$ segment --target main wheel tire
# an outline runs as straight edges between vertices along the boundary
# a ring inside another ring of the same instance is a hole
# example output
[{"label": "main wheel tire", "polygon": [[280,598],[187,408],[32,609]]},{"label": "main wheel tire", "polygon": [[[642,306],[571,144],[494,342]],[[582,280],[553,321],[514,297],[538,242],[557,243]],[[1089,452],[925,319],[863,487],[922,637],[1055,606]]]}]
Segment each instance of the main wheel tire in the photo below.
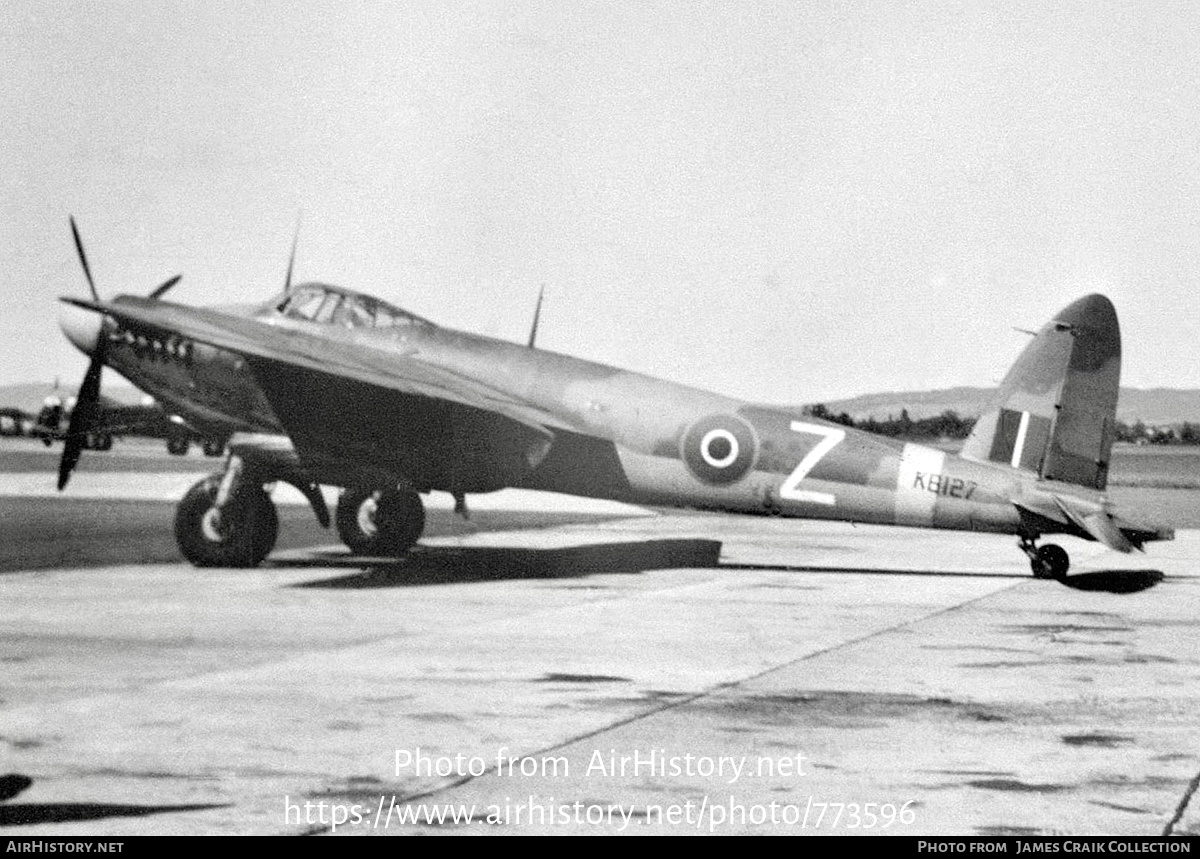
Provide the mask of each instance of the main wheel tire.
[{"label": "main wheel tire", "polygon": [[408,552],[421,536],[425,525],[425,513],[419,494],[411,491],[393,490],[375,490],[363,487],[350,487],[343,492],[338,502],[336,514],[336,526],[340,538],[355,555],[400,556]]},{"label": "main wheel tire", "polygon": [[103,451],[111,450],[113,446],[113,438],[111,434],[107,433],[99,433],[96,438],[96,450]]},{"label": "main wheel tire", "polygon": [[225,446],[224,442],[217,440],[206,440],[203,444],[203,452],[206,457],[219,457],[225,452]]},{"label": "main wheel tire", "polygon": [[182,456],[187,454],[190,446],[190,441],[185,437],[169,437],[167,440],[167,450],[171,455]]},{"label": "main wheel tire", "polygon": [[278,535],[278,517],[273,503],[260,485],[243,486],[218,515],[215,502],[221,479],[221,475],[212,475],[195,484],[184,497],[177,508],[174,527],[177,543],[184,557],[196,567],[220,567],[247,568],[257,566],[273,548]]},{"label": "main wheel tire", "polygon": [[1033,563],[1034,574],[1036,578],[1063,579],[1066,575],[1070,565],[1068,553],[1062,547],[1055,544],[1047,544],[1037,549],[1037,558]]}]

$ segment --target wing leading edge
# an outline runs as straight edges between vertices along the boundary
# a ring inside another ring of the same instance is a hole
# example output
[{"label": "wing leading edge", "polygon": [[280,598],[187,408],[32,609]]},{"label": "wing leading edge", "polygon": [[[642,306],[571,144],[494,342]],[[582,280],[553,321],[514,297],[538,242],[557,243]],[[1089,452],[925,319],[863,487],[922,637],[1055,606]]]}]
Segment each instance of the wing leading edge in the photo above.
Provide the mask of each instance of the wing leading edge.
[{"label": "wing leading edge", "polygon": [[284,329],[206,309],[123,296],[118,302],[97,302],[64,297],[65,302],[109,316],[132,328],[148,328],[226,350],[243,356],[301,458],[347,461],[366,470],[401,479],[418,487],[478,492],[509,485],[544,459],[556,429],[567,428],[557,418],[484,383],[404,355],[292,329]]}]

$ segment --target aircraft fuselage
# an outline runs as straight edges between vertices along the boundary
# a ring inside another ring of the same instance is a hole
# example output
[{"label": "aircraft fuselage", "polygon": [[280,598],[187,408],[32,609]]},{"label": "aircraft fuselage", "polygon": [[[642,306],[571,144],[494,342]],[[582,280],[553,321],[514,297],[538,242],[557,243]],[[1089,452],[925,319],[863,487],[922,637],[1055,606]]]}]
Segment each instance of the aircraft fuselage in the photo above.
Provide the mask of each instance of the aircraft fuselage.
[{"label": "aircraft fuselage", "polygon": [[[473,378],[486,377],[495,389],[562,417],[570,426],[524,474],[508,476],[508,485],[644,504],[681,506],[797,517],[1015,533],[1021,521],[1009,499],[1018,480],[1013,473],[921,445],[900,442],[813,418],[797,408],[759,405],[586,360],[446,328],[352,329],[267,315],[260,320],[278,327],[347,339],[356,346],[430,364]],[[106,319],[107,363],[171,409],[199,426],[223,425],[232,430],[283,432],[244,357],[212,346],[130,331]],[[454,491],[458,486],[427,487]]]},{"label": "aircraft fuselage", "polygon": [[361,348],[394,353],[473,378],[486,378],[496,390],[555,414],[571,426],[557,434],[547,453],[509,485],[646,504],[684,506],[797,517],[1015,533],[1021,521],[1010,499],[1019,478],[1013,472],[916,444],[904,443],[812,418],[800,409],[758,405],[586,360],[449,329],[351,330],[278,318],[271,323],[348,339]]}]

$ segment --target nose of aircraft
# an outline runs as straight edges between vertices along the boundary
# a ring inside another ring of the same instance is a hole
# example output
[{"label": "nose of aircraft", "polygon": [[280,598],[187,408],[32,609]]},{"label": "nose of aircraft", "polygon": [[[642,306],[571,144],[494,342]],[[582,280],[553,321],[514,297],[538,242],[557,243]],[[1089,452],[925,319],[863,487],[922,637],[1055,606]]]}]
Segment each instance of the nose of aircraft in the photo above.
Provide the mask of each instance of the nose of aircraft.
[{"label": "nose of aircraft", "polygon": [[73,345],[86,355],[92,355],[96,348],[102,325],[102,318],[99,314],[68,304],[61,304],[59,311],[59,326]]}]

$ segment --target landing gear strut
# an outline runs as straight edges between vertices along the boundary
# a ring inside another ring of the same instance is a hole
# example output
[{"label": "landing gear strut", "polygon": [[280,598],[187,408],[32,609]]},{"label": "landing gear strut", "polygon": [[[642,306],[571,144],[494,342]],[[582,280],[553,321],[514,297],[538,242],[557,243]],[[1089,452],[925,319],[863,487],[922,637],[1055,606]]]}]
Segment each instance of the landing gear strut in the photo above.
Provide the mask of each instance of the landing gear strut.
[{"label": "landing gear strut", "polygon": [[187,560],[199,567],[226,567],[245,568],[257,566],[273,548],[278,534],[278,519],[274,505],[261,484],[251,480],[242,480],[240,467],[232,467],[223,475],[213,475],[203,479],[190,489],[178,506],[175,519],[175,533],[178,546]]},{"label": "landing gear strut", "polygon": [[1035,538],[1021,537],[1020,546],[1030,559],[1032,571],[1035,578],[1052,579],[1060,580],[1065,578],[1070,564],[1068,553],[1060,546],[1056,544],[1047,544],[1038,548],[1035,543]]},{"label": "landing gear strut", "polygon": [[338,501],[335,520],[338,534],[354,554],[380,556],[401,556],[407,553],[422,535],[425,524],[425,515],[420,495],[414,491],[397,489],[381,490],[363,487],[350,487],[345,490]]}]

